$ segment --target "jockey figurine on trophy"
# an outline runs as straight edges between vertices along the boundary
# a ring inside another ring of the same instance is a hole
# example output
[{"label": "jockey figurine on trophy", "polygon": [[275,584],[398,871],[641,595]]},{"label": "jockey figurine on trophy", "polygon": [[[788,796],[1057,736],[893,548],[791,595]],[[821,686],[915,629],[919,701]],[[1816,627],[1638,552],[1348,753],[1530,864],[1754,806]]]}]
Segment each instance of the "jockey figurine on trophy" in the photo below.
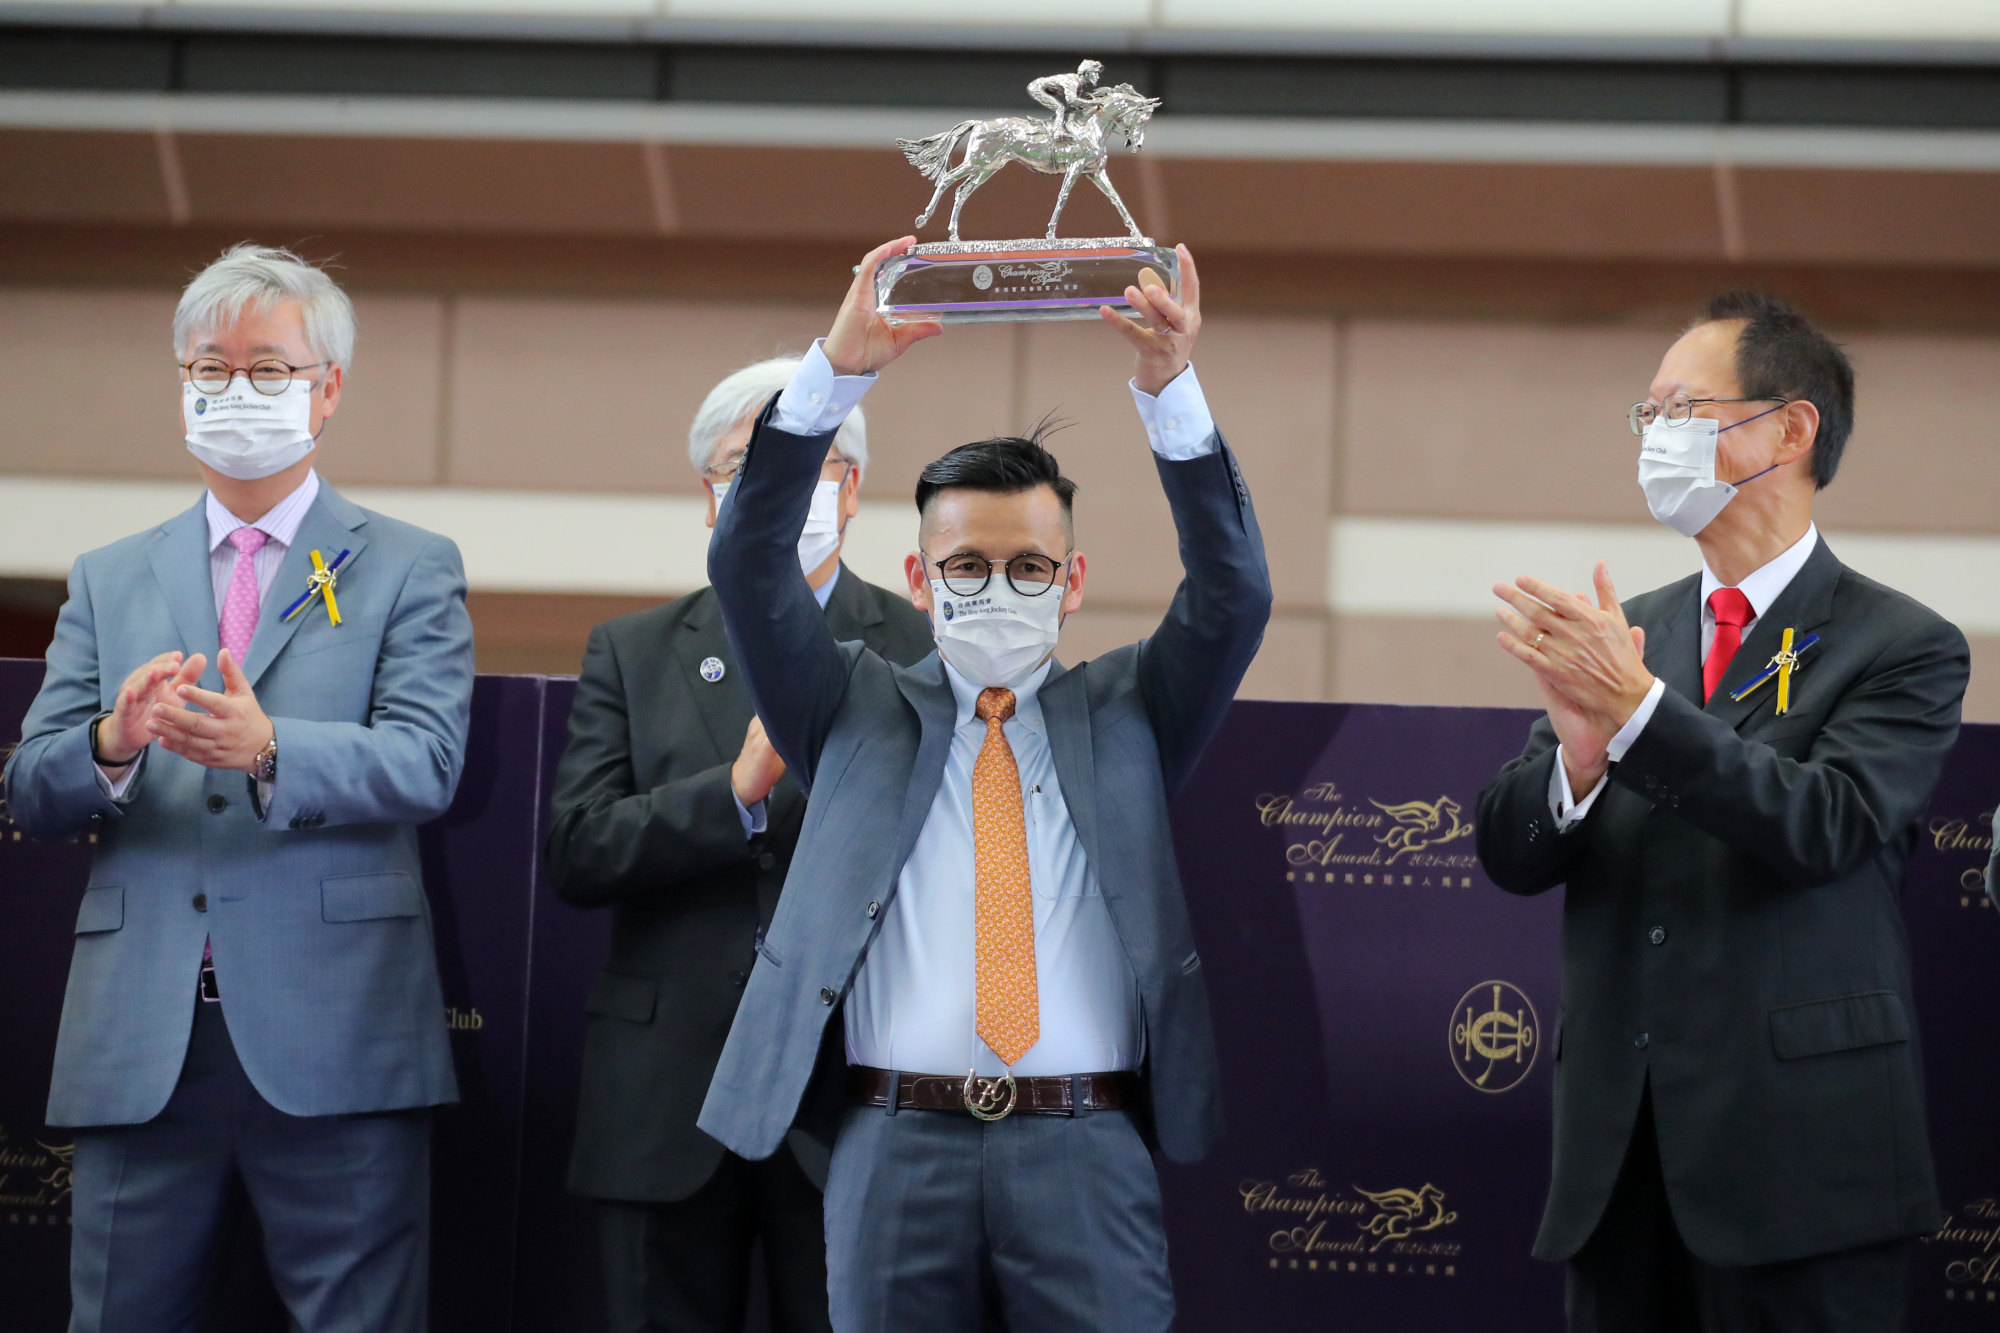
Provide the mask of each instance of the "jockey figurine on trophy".
[{"label": "jockey figurine on trophy", "polygon": [[1053,135],[1059,139],[1075,137],[1066,120],[1071,109],[1087,114],[1094,108],[1093,95],[1103,70],[1102,62],[1088,58],[1080,63],[1075,73],[1066,73],[1036,78],[1026,87],[1029,95],[1053,112]]}]

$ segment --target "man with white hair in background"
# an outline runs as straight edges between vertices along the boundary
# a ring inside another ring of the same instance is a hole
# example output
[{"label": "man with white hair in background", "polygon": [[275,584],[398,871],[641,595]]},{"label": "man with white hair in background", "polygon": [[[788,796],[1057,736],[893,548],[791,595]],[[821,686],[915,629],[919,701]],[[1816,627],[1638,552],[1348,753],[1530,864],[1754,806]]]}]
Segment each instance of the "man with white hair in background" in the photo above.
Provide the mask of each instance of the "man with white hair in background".
[{"label": "man with white hair in background", "polygon": [[351,304],[329,276],[287,251],[244,244],[227,251],[186,287],[173,321],[185,436],[208,490],[189,511],[76,560],[39,692],[3,778],[9,814],[34,837],[96,836],[92,874],[80,905],[46,1118],[75,1129],[71,1333],[157,1333],[206,1327],[233,1230],[253,1216],[278,1294],[304,1333],[419,1330],[427,1323],[430,1109],[457,1097],[415,827],[445,812],[462,771],[474,666],[461,559],[452,541],[351,504],[317,476],[317,440],[340,403],[355,336]]},{"label": "man with white hair in background", "polygon": [[[570,1187],[595,1200],[610,1327],[618,1332],[735,1333],[743,1324],[753,1242],[763,1241],[774,1330],[828,1329],[821,1195],[828,1155],[807,1137],[761,1162],[730,1154],[695,1123],[765,929],[770,923],[797,842],[806,799],[765,736],[711,590],[705,587],[661,606],[601,623],[590,634],[555,792],[547,858],[558,893],[577,906],[611,906],[614,916],[609,958],[592,987]],[[830,443],[798,547],[798,559],[835,639],[859,640],[891,661],[915,663],[933,648],[928,621],[902,594],[867,584],[841,563],[841,547],[867,465],[866,424],[856,410]],[[738,370],[713,388],[689,428],[690,461],[704,481],[709,527],[733,481],[758,414],[791,379],[799,359],[779,357]]]}]

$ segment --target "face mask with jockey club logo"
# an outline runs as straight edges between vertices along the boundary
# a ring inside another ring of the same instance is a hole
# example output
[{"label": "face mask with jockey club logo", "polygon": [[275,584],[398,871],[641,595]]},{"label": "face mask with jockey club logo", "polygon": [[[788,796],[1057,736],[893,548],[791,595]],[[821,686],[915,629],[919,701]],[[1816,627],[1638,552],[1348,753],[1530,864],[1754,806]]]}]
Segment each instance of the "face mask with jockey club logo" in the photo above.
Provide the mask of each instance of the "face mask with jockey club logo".
[{"label": "face mask with jockey club logo", "polygon": [[973,597],[958,596],[941,580],[930,581],[934,638],[945,661],[976,686],[1013,688],[1034,672],[1052,653],[1059,637],[1066,581],[1039,595],[1026,595],[1016,591],[1003,572],[996,568],[985,589]]},{"label": "face mask with jockey club logo", "polygon": [[1668,424],[1663,415],[1646,427],[1638,467],[1638,480],[1654,518],[1690,539],[1706,527],[1738,493],[1739,488],[1777,468],[1778,463],[1736,483],[1718,481],[1715,472],[1718,434],[1782,409],[1784,404],[1723,428],[1714,419],[1692,416],[1680,424]]},{"label": "face mask with jockey club logo", "polygon": [[203,463],[232,480],[251,481],[275,475],[303,459],[315,446],[315,437],[310,429],[312,382],[293,379],[282,393],[267,395],[252,389],[246,378],[232,381],[221,393],[204,393],[191,383],[183,384],[183,413],[187,448]]}]

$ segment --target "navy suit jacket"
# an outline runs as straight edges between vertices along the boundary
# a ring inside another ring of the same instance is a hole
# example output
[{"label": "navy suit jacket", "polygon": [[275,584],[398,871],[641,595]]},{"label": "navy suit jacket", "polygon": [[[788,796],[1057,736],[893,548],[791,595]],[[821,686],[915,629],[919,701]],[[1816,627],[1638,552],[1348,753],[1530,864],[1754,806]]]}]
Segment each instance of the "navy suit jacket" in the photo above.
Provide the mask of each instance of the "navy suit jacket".
[{"label": "navy suit jacket", "polygon": [[[793,436],[770,426],[768,408],[719,520],[709,554],[709,575],[771,740],[810,794],[797,852],[700,1116],[699,1125],[742,1156],[768,1157],[794,1125],[827,1142],[839,1100],[839,1005],[857,974],[940,786],[955,719],[953,695],[935,652],[911,668],[896,667],[860,644],[834,642],[793,553],[830,436]],[[1138,983],[1147,1038],[1146,1077],[1151,1127],[1159,1148],[1176,1161],[1197,1159],[1220,1132],[1216,1063],[1206,995],[1173,853],[1168,804],[1215,731],[1259,645],[1272,600],[1263,544],[1241,471],[1219,436],[1213,454],[1187,461],[1155,460],[1178,530],[1185,577],[1154,636],[1046,677],[1039,696],[1064,798]]]}]

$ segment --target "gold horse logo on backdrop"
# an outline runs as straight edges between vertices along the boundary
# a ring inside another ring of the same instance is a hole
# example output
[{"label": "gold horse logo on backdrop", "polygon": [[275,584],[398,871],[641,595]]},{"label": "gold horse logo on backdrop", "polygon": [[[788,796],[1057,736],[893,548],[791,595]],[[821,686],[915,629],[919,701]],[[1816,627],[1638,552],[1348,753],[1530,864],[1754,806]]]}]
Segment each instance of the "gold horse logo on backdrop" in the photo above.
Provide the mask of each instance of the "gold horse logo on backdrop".
[{"label": "gold horse logo on backdrop", "polygon": [[1370,803],[1394,820],[1394,826],[1377,836],[1375,841],[1398,856],[1451,842],[1474,832],[1473,824],[1461,821],[1462,807],[1450,797],[1441,795],[1435,802],[1427,802],[1414,800],[1392,805],[1370,799]]},{"label": "gold horse logo on backdrop", "polygon": [[1500,1093],[1519,1085],[1532,1069],[1540,1042],[1540,1023],[1530,1000],[1519,988],[1503,981],[1487,981],[1472,988],[1456,1004],[1449,1034],[1453,1065],[1469,1085],[1483,1092]]},{"label": "gold horse logo on backdrop", "polygon": [[1356,1192],[1376,1207],[1377,1212],[1357,1225],[1363,1233],[1376,1238],[1371,1253],[1386,1243],[1450,1225],[1458,1219],[1458,1212],[1444,1209],[1445,1192],[1429,1182],[1414,1190],[1406,1188],[1375,1192],[1354,1186]]}]

